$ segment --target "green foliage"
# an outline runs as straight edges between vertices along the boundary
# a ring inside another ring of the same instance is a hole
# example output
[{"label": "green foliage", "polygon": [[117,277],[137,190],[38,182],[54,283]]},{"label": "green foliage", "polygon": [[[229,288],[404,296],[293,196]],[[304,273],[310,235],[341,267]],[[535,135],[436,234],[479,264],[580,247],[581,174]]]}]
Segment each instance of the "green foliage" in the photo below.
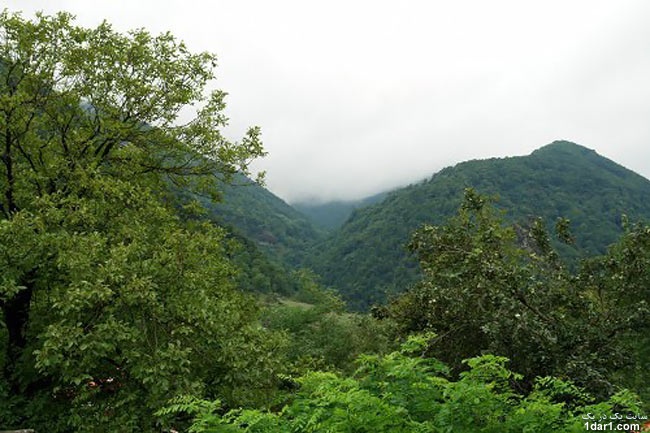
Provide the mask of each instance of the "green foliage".
[{"label": "green foliage", "polygon": [[[258,128],[251,128],[241,142],[230,142],[221,136],[225,92],[205,93],[205,85],[214,78],[215,57],[208,53],[193,54],[170,34],[153,36],[141,29],[121,35],[104,22],[94,29],[76,27],[70,14],[38,15],[32,22],[5,11],[0,14],[0,322],[0,428],[34,427],[39,431],[158,431],[190,423],[175,416],[182,411],[196,418],[189,431],[473,431],[578,431],[575,415],[639,409],[634,396],[623,391],[598,404],[571,382],[548,377],[558,374],[605,394],[621,383],[647,393],[647,347],[634,347],[641,335],[647,343],[650,228],[631,225],[607,256],[589,261],[576,276],[567,271],[542,220],[506,227],[487,199],[469,191],[458,215],[445,226],[426,226],[414,235],[411,245],[425,274],[422,282],[376,315],[394,319],[404,334],[424,330],[437,332],[408,338],[402,350],[385,355],[393,341],[393,322],[345,312],[345,303],[331,290],[323,289],[309,270],[283,276],[285,267],[303,265],[309,244],[324,251],[314,262],[328,275],[339,272],[337,281],[359,308],[399,290],[415,275],[416,261],[405,261],[399,247],[414,223],[432,219],[433,211],[452,207],[459,182],[452,170],[444,170],[427,183],[388,196],[384,205],[355,211],[338,238],[316,246],[322,236],[303,216],[247,179],[249,161],[264,154]],[[648,185],[616,166],[574,145],[558,143],[525,159],[505,160],[513,176],[499,176],[491,186],[533,193],[531,211],[546,206],[526,176],[541,169],[549,191],[585,194],[596,188],[628,199]],[[592,219],[563,206],[577,200],[568,193],[557,201],[566,213],[577,225],[575,244],[584,250],[594,249],[579,234]],[[485,177],[492,164],[472,162],[470,171],[460,170],[462,184]],[[257,299],[240,290],[293,295],[259,309]],[[616,212],[626,201],[607,204],[596,200],[583,209]],[[566,171],[567,154],[580,170],[558,183],[553,170]],[[560,241],[573,243],[566,219],[556,219]],[[612,220],[594,227],[599,242],[609,236]],[[180,125],[179,112],[200,106],[193,119]],[[214,205],[204,197],[225,197],[227,205]],[[647,210],[641,205],[629,209],[633,216]],[[522,375],[509,371],[506,357]],[[214,223],[235,227],[229,233]],[[232,180],[249,185],[230,188]],[[451,367],[430,357],[434,353]]]},{"label": "green foliage", "polygon": [[343,301],[332,291],[323,288],[316,282],[313,274],[304,270],[294,272],[294,277],[299,284],[300,288],[292,300],[285,299],[267,306],[262,315],[263,323],[271,330],[287,332],[289,344],[287,355],[292,364],[292,374],[299,374],[309,369],[340,370],[352,372],[354,359],[361,353],[384,353],[391,348],[394,337],[394,330],[391,323],[387,321],[380,322],[367,315],[345,313]]},{"label": "green foliage", "polygon": [[[174,183],[184,184],[215,172],[227,178],[239,170],[247,170],[250,159],[263,154],[257,127],[252,129],[240,143],[230,143],[218,131],[227,122],[223,114],[225,92],[217,91],[204,96],[204,87],[214,76],[215,57],[208,53],[192,54],[169,34],[153,36],[140,29],[125,35],[115,32],[107,22],[91,30],[74,26],[70,15],[63,13],[51,17],[40,15],[32,22],[5,11],[0,15],[3,42],[0,54],[1,92],[3,112],[1,125],[4,151],[2,184],[3,194],[2,211],[6,214],[27,207],[33,196],[62,189],[66,186],[69,169],[100,169],[102,173],[119,176],[145,177],[162,173]],[[183,126],[176,126],[180,110],[198,102],[206,103],[193,120]]]},{"label": "green foliage", "polygon": [[[222,231],[204,223],[184,227],[147,192],[121,181],[101,179],[84,185],[84,196],[72,194],[42,197],[33,212],[21,211],[0,226],[2,268],[15,271],[4,276],[5,286],[15,287],[22,269],[14,264],[38,264],[30,313],[28,346],[23,350],[16,375],[26,395],[52,399],[65,407],[60,413],[75,430],[147,429],[147,416],[171,396],[180,393],[202,393],[207,387],[233,404],[254,403],[264,399],[275,386],[274,374],[282,367],[273,355],[283,343],[278,336],[255,325],[257,312],[251,299],[235,291],[232,282],[233,271],[224,256]],[[51,422],[33,415],[30,422]],[[2,296],[13,296],[11,291],[3,290]]]},{"label": "green foliage", "polygon": [[299,284],[288,269],[288,265],[282,263],[263,251],[253,240],[229,230],[228,239],[232,241],[228,243],[227,256],[238,270],[237,277],[237,286],[248,292],[269,295],[293,296],[299,289]]},{"label": "green foliage", "polygon": [[309,247],[321,238],[322,232],[314,227],[307,218],[257,183],[242,174],[235,174],[232,184],[223,184],[219,193],[219,201],[211,200],[207,197],[194,194],[182,189],[174,190],[179,200],[188,202],[197,201],[203,212],[199,215],[187,214],[188,219],[208,219],[221,226],[228,228],[232,242],[228,255],[238,268],[238,283],[240,287],[252,292],[285,296],[293,296],[297,291],[300,283],[295,281],[291,274],[304,260]]},{"label": "green foliage", "polygon": [[[595,404],[581,391],[569,383],[553,378],[539,378],[530,394],[522,395],[514,387],[519,376],[506,367],[507,359],[488,355],[467,360],[469,369],[456,381],[449,380],[443,365],[434,360],[417,357],[405,350],[384,356],[364,356],[359,359],[359,370],[351,377],[344,377],[331,373],[316,372],[307,374],[298,380],[299,388],[282,409],[276,412],[253,410],[236,410],[220,416],[215,412],[198,412],[191,431],[202,432],[362,432],[512,432],[584,432],[583,414],[595,415],[631,412],[639,413],[638,401],[631,393],[621,392],[609,400]],[[421,340],[408,342],[409,349],[423,346]],[[192,408],[199,407],[195,401]]]},{"label": "green foliage", "polygon": [[[32,22],[5,10],[0,15],[0,286],[1,327],[0,428],[27,426],[43,431],[159,431],[152,414],[171,396],[188,393],[217,397],[231,405],[259,403],[275,390],[285,338],[258,325],[255,301],[235,290],[235,271],[227,256],[227,242],[223,230],[206,223],[179,220],[174,214],[168,185],[216,195],[215,182],[229,182],[236,172],[246,173],[251,159],[263,155],[258,129],[253,127],[239,143],[224,140],[219,131],[226,121],[223,113],[225,92],[205,93],[205,85],[214,78],[215,57],[208,53],[193,54],[170,34],[153,36],[140,29],[121,35],[105,22],[92,29],[75,26],[70,14],[38,15]],[[180,125],[179,111],[192,106],[202,106],[188,123]]]},{"label": "green foliage", "polygon": [[338,294],[331,289],[324,288],[319,284],[317,276],[312,272],[306,269],[301,269],[292,273],[292,277],[298,284],[299,288],[294,297],[295,300],[309,304],[314,305],[317,311],[328,312],[341,312],[345,310],[345,305]]},{"label": "green foliage", "polygon": [[[439,335],[429,343],[429,353],[448,363],[457,371],[463,370],[460,360],[485,353],[499,354],[508,357],[530,384],[536,376],[558,376],[567,377],[596,393],[610,394],[621,381],[615,379],[616,374],[635,364],[630,354],[635,352],[633,341],[647,332],[650,315],[647,275],[648,255],[646,227],[641,226],[629,231],[607,256],[586,263],[578,275],[570,273],[554,250],[541,220],[535,220],[529,232],[518,226],[505,225],[497,210],[472,190],[467,190],[465,199],[456,216],[441,226],[424,226],[413,235],[410,248],[418,257],[424,276],[421,282],[376,313],[394,319],[405,334],[427,330],[435,331]],[[566,223],[561,222],[562,237],[567,238]]]},{"label": "green foliage", "polygon": [[351,308],[365,310],[371,305],[385,302],[390,296],[401,292],[420,278],[417,263],[404,248],[413,232],[423,224],[438,225],[453,215],[461,202],[464,188],[471,187],[485,194],[498,196],[498,208],[507,210],[506,219],[524,227],[531,226],[531,217],[543,217],[547,231],[558,218],[571,219],[571,230],[575,242],[571,245],[564,244],[569,238],[551,239],[551,243],[561,256],[576,265],[579,258],[605,253],[608,245],[613,244],[622,233],[621,214],[627,214],[633,220],[650,217],[650,205],[646,197],[650,194],[650,181],[583,147],[567,142],[556,142],[523,157],[469,161],[442,170],[427,180],[389,193],[381,203],[357,209],[343,226],[325,241],[314,247],[308,264],[323,277],[324,283],[339,290]]},{"label": "green foliage", "polygon": [[[584,264],[578,276],[580,283],[584,287],[592,308],[589,321],[594,332],[600,332],[603,337],[598,343],[610,348],[613,354],[628,360],[623,369],[617,372],[617,380],[625,386],[635,390],[646,399],[650,396],[650,379],[647,367],[650,357],[648,341],[648,331],[650,324],[650,227],[644,224],[626,225],[625,232],[619,241],[611,247],[606,255],[588,260]],[[626,342],[625,349],[621,350],[617,345],[612,342]]]}]

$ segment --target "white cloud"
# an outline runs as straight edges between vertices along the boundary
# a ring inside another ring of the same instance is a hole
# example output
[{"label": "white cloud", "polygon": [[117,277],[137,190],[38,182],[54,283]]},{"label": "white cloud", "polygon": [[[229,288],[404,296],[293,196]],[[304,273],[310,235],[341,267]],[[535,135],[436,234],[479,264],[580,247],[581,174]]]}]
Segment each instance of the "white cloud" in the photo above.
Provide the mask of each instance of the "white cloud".
[{"label": "white cloud", "polygon": [[206,1],[58,1],[8,0],[7,8],[26,12],[67,10],[77,15],[80,24],[95,25],[104,17],[121,30],[142,26],[154,32],[170,30],[196,50],[209,50],[219,54],[218,86],[229,92],[230,135],[239,137],[248,125],[259,124],[270,156],[256,165],[266,170],[269,189],[288,200],[317,196],[321,198],[353,198],[423,178],[446,165],[473,158],[525,154],[555,139],[569,139],[594,149],[648,177],[650,171],[650,3],[641,0],[524,2],[513,0],[440,2],[436,1],[330,1],[326,2],[242,0]]}]

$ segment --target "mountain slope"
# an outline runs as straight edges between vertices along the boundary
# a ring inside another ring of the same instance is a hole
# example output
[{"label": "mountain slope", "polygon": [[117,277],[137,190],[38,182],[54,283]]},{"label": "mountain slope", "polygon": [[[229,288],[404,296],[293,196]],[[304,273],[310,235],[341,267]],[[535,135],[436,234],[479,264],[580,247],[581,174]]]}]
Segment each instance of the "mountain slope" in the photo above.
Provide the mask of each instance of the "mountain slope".
[{"label": "mountain slope", "polygon": [[356,209],[364,207],[381,202],[386,197],[387,193],[383,192],[365,198],[360,200],[342,201],[343,200],[334,201],[318,204],[307,202],[303,202],[293,203],[292,206],[305,215],[317,226],[327,230],[333,230],[342,226]]},{"label": "mountain slope", "polygon": [[464,188],[473,186],[479,193],[499,196],[497,205],[507,210],[506,217],[524,224],[533,216],[541,216],[550,223],[560,216],[571,219],[571,229],[576,238],[576,250],[563,250],[566,255],[577,257],[581,255],[602,253],[621,233],[621,214],[627,214],[633,222],[636,218],[650,218],[650,181],[586,148],[570,142],[558,141],[539,149],[529,156],[470,161],[443,169],[426,181],[392,192],[379,204],[356,210],[340,230],[319,245],[313,252],[311,264],[324,278],[324,282],[340,290],[354,308],[367,308],[371,303],[384,301],[388,294],[401,291],[417,278],[417,266],[407,255],[404,248],[412,232],[424,223],[439,224],[454,213],[460,202]]},{"label": "mountain slope", "polygon": [[305,252],[311,245],[323,236],[323,232],[316,228],[308,218],[263,187],[248,179],[239,175],[233,185],[223,185],[222,200],[216,203],[203,200],[204,205],[208,211],[208,217],[223,225],[230,227],[238,234],[250,240],[269,256],[290,267],[297,266],[303,261]]}]

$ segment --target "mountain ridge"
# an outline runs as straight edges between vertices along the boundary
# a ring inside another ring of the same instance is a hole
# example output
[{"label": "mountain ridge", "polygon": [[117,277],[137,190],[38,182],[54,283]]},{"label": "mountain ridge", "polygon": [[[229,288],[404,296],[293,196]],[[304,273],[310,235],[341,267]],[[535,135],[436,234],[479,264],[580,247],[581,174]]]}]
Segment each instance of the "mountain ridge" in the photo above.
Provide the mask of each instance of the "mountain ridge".
[{"label": "mountain ridge", "polygon": [[571,229],[576,237],[576,248],[562,247],[562,253],[577,259],[584,256],[603,253],[608,245],[616,240],[622,229],[621,215],[626,214],[633,218],[650,218],[650,181],[590,149],[562,139],[540,148],[529,155],[466,161],[444,168],[427,179],[389,193],[381,203],[356,210],[343,226],[313,249],[310,264],[322,276],[325,283],[339,289],[356,308],[365,309],[372,303],[384,301],[390,294],[402,291],[417,278],[417,266],[406,254],[404,246],[412,232],[424,223],[439,224],[454,213],[460,202],[464,188],[471,187],[484,194],[498,197],[497,206],[506,210],[506,217],[525,225],[532,217],[541,216],[550,224],[558,217],[566,217],[572,221]]},{"label": "mountain ridge", "polygon": [[[638,218],[650,219],[650,181],[636,173],[586,147],[565,140],[553,142],[526,155],[465,161],[444,168],[419,182],[362,200],[345,203],[342,207],[344,218],[328,229],[286,202],[248,179],[242,178],[237,183],[246,185],[225,187],[221,203],[205,203],[209,217],[220,224],[230,227],[235,235],[248,240],[242,253],[248,255],[255,266],[245,264],[250,270],[249,287],[265,287],[264,292],[280,286],[286,294],[293,289],[288,277],[292,269],[308,267],[321,276],[322,283],[339,291],[354,309],[364,309],[404,290],[418,278],[418,265],[407,254],[404,247],[412,233],[423,224],[441,224],[457,210],[465,188],[472,187],[479,193],[497,198],[495,205],[505,211],[505,217],[525,227],[534,217],[542,216],[550,227],[557,217],[569,217],[576,240],[575,248],[557,244],[561,254],[576,261],[582,257],[604,253],[608,244],[615,242],[622,230],[622,213],[630,216],[632,221]],[[263,252],[268,264],[255,250]],[[264,273],[274,274],[273,278],[264,277]],[[264,271],[256,271],[262,263]]]}]

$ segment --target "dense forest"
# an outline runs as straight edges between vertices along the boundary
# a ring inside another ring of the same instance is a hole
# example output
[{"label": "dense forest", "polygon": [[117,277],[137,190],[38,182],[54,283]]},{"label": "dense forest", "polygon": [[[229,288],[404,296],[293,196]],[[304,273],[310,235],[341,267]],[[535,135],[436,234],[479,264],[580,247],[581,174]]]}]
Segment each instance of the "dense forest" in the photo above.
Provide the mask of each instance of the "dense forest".
[{"label": "dense forest", "polygon": [[631,221],[650,220],[650,181],[584,147],[565,141],[558,141],[543,147],[527,156],[464,162],[440,171],[427,180],[392,192],[380,203],[357,210],[341,228],[314,248],[309,263],[323,278],[324,283],[338,288],[350,304],[358,309],[366,309],[375,302],[382,302],[392,295],[400,292],[420,277],[416,261],[405,249],[411,233],[423,224],[440,224],[453,215],[462,200],[464,188],[471,187],[496,199],[495,205],[504,211],[506,219],[519,225],[521,231],[527,230],[537,217],[542,217],[550,230],[558,218],[568,218],[575,242],[569,246],[553,241],[561,255],[574,265],[582,258],[605,253],[607,249],[623,232],[623,214]]},{"label": "dense forest", "polygon": [[[436,174],[429,180],[358,204],[340,229],[320,227],[250,179],[250,162],[265,155],[259,128],[253,126],[240,141],[228,141],[220,132],[226,125],[224,91],[206,91],[215,74],[215,56],[191,51],[171,34],[152,35],[143,29],[120,34],[105,22],[94,28],[79,27],[67,13],[28,19],[4,10],[0,22],[0,429],[33,429],[37,432],[577,432],[615,428],[632,432],[649,427],[650,227],[636,220],[650,213],[646,203],[650,182],[580,146],[559,141],[526,157],[464,163]],[[179,123],[180,112],[187,107],[199,107],[191,121]]]}]

